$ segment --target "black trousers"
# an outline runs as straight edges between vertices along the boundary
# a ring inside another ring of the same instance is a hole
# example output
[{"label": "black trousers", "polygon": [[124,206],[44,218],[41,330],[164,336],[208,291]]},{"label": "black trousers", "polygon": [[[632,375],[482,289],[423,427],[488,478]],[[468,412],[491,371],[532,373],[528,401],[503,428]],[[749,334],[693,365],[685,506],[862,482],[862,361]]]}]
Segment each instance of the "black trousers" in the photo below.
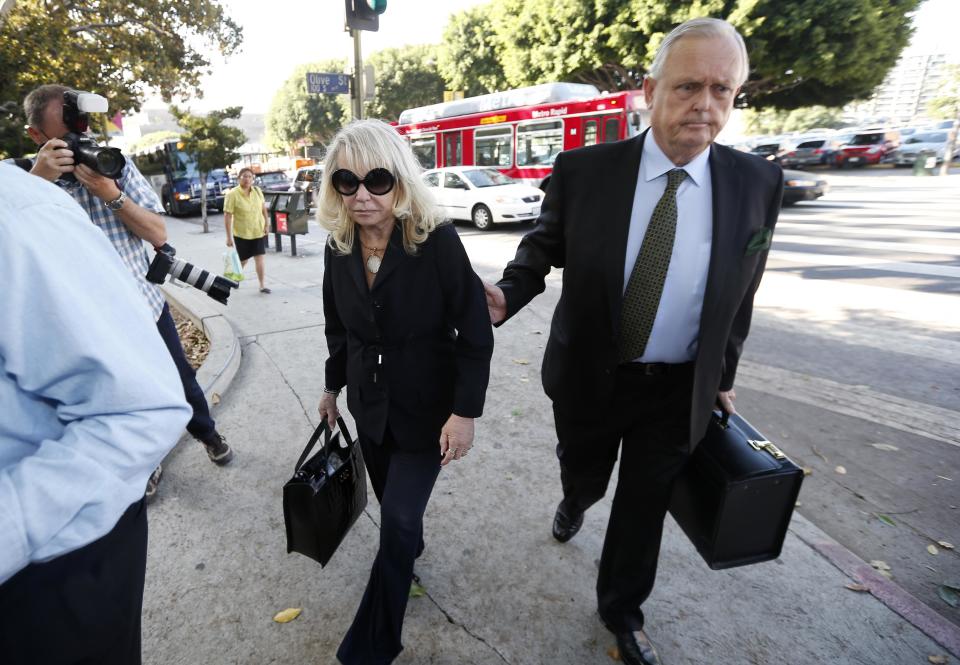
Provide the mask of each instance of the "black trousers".
[{"label": "black trousers", "polygon": [[0,661],[7,665],[139,665],[141,661],[141,615],[147,547],[147,521],[144,501],[140,500],[129,507],[113,529],[103,537],[83,547],[46,562],[29,565],[0,586]]},{"label": "black trousers", "polygon": [[622,365],[617,371],[615,400],[604,410],[587,414],[563,412],[554,405],[555,423],[559,442],[557,447],[565,504],[573,510],[585,510],[604,496],[618,453],[622,449],[618,480],[600,562],[597,586],[598,610],[605,623],[614,630],[640,629],[644,620],[640,607],[653,589],[663,525],[674,481],[688,456],[689,423],[694,368],[691,364],[672,367],[666,375],[647,376]]},{"label": "black trousers", "polygon": [[210,414],[208,405],[202,389],[197,382],[195,372],[186,357],[172,316],[166,303],[156,325],[176,365],[184,390],[185,398],[192,408],[193,414],[186,427],[187,431],[196,438],[202,440],[210,436],[215,431],[215,424]]},{"label": "black trousers", "polygon": [[343,665],[377,665],[391,663],[402,650],[401,631],[413,575],[414,561],[423,549],[423,517],[440,469],[439,443],[436,450],[426,453],[414,453],[397,451],[388,425],[382,444],[378,445],[361,435],[359,438],[372,487],[381,507],[380,543],[367,586],[352,624],[338,650],[337,657]]}]

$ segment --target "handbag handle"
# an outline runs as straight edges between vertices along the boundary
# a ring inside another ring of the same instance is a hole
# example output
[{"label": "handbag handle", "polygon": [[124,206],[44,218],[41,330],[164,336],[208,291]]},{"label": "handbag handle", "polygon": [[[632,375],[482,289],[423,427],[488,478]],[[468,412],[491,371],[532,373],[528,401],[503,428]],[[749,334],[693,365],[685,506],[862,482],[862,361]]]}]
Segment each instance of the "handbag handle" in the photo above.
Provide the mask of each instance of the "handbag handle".
[{"label": "handbag handle", "polygon": [[[295,474],[300,468],[309,455],[314,446],[322,434],[326,434],[323,446],[324,451],[328,448],[331,438],[332,432],[326,419],[324,418],[315,430],[303,452],[297,462],[294,470]],[[338,429],[343,435],[347,443],[347,449],[351,448],[355,443],[351,437],[342,417],[338,416],[337,421]]]}]

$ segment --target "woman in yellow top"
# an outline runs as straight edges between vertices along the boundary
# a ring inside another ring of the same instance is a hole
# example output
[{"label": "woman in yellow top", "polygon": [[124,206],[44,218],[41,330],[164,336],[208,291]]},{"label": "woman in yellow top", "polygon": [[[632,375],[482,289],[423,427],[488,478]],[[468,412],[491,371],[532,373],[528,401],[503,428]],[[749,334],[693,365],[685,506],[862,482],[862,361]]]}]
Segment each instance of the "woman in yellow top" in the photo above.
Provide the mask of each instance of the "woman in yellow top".
[{"label": "woman in yellow top", "polygon": [[239,172],[239,185],[227,193],[224,204],[224,218],[226,234],[226,246],[235,247],[243,267],[252,255],[254,262],[261,293],[269,294],[271,290],[264,283],[265,276],[264,259],[268,226],[268,212],[266,208],[262,191],[258,188],[252,186],[255,178],[253,170],[246,167]]}]

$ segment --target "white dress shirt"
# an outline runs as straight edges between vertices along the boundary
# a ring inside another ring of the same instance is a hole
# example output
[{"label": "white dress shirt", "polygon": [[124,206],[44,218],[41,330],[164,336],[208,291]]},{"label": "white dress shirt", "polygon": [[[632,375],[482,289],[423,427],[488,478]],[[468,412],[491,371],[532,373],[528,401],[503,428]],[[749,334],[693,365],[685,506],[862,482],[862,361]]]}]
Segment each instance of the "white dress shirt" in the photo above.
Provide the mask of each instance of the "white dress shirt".
[{"label": "white dress shirt", "polygon": [[0,164],[0,449],[0,585],[30,563],[46,561],[89,544],[111,531],[128,506],[142,498],[149,474],[176,443],[191,415],[175,365],[157,330],[151,312],[114,247],[77,204],[66,193],[46,181],[9,164]]},{"label": "white dress shirt", "polygon": [[[701,312],[708,272],[712,240],[712,187],[709,164],[709,147],[683,167],[688,174],[677,191],[678,218],[674,246],[658,310],[644,354],[635,360],[642,362],[684,363],[694,360],[697,352]],[[655,141],[654,134],[650,130],[644,141],[631,217],[626,253],[623,287],[625,291],[653,212],[667,185],[667,172],[676,168]]]}]

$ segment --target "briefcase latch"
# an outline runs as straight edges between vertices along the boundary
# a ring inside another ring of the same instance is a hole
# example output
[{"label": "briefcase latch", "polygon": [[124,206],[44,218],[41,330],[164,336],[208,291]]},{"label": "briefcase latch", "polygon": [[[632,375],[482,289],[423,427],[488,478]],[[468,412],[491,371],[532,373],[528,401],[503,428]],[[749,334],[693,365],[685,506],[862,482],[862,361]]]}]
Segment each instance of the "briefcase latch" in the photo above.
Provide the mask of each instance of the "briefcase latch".
[{"label": "briefcase latch", "polygon": [[777,460],[783,460],[787,458],[772,442],[765,440],[752,440],[748,439],[748,443],[757,451],[764,451],[768,453]]}]

